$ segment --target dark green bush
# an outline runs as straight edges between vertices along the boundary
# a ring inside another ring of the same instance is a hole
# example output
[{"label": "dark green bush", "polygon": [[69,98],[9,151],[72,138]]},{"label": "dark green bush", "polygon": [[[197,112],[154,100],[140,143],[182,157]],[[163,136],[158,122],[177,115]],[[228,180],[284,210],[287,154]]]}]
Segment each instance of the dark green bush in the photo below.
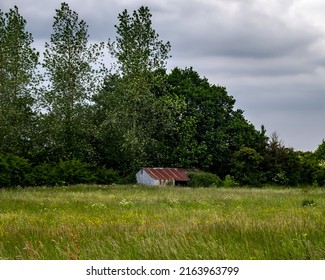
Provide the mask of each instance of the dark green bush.
[{"label": "dark green bush", "polygon": [[57,167],[51,164],[47,163],[43,163],[33,168],[33,185],[40,185],[44,186],[47,185],[52,186],[60,184],[60,181]]},{"label": "dark green bush", "polygon": [[26,159],[10,154],[5,155],[0,155],[0,187],[22,186],[26,186],[31,184],[31,170],[32,172],[31,164]]},{"label": "dark green bush", "polygon": [[3,187],[10,186],[10,176],[9,171],[10,173],[10,168],[8,163],[2,154],[1,156],[0,154],[0,187]]},{"label": "dark green bush", "polygon": [[238,186],[238,184],[231,175],[226,175],[224,180],[223,182],[223,186],[226,187],[233,187]]},{"label": "dark green bush", "polygon": [[319,167],[317,171],[317,172],[314,173],[314,181],[318,183],[316,184],[319,186],[325,186],[325,168],[323,167]]},{"label": "dark green bush", "polygon": [[[57,163],[42,163],[33,167],[31,165],[28,160],[14,155],[4,155],[0,154],[0,187],[27,186],[49,186],[73,184],[95,182],[99,184],[106,184],[119,183],[123,181],[116,171],[103,167],[96,169],[90,169],[88,164],[75,159],[69,160],[62,160]],[[126,181],[131,181],[131,176],[123,179]]]},{"label": "dark green bush", "polygon": [[75,159],[71,159],[73,160],[60,161],[57,167],[57,171],[59,183],[62,184],[69,184],[86,183],[91,182],[95,179],[93,175],[90,171],[87,164]]},{"label": "dark green bush", "polygon": [[107,184],[118,183],[120,180],[120,178],[117,172],[111,169],[108,169],[104,167],[101,167],[97,169],[95,174],[96,178],[96,183],[99,184]]},{"label": "dark green bush", "polygon": [[134,172],[132,172],[126,176],[121,178],[119,182],[121,184],[135,184],[136,182],[136,173]]},{"label": "dark green bush", "polygon": [[216,175],[211,173],[205,172],[191,172],[193,173],[189,173],[190,180],[188,185],[191,187],[205,187],[218,186],[222,186],[222,180]]}]

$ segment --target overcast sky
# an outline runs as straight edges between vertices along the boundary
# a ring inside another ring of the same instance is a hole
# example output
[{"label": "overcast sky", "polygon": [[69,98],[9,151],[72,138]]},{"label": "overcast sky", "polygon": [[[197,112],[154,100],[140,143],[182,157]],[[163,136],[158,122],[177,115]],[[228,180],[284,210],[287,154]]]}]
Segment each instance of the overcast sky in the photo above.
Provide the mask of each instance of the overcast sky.
[{"label": "overcast sky", "polygon": [[[115,27],[118,14],[127,9],[131,12],[142,5],[148,6],[153,14],[153,25],[162,40],[170,41],[172,46],[171,57],[168,64],[168,68],[192,66],[201,76],[205,76],[211,83],[222,85],[227,88],[228,93],[236,99],[236,108],[243,109],[245,118],[259,128],[264,125],[269,136],[276,131],[286,146],[296,150],[309,151],[315,150],[325,137],[325,1],[321,0],[174,0],[81,0],[67,0],[71,9],[75,10],[89,25],[90,39],[94,41],[105,41],[109,38],[115,39]],[[32,33],[36,46],[41,49],[50,38],[55,10],[60,7],[61,1],[51,0],[1,0],[0,8],[4,13],[17,4],[21,15],[27,20],[27,30]]]}]

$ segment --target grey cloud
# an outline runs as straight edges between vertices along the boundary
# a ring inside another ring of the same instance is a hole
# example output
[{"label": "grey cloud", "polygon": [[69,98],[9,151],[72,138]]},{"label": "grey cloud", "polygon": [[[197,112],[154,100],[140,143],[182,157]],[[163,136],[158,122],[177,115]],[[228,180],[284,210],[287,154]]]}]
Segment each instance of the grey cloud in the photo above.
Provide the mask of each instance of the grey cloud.
[{"label": "grey cloud", "polygon": [[[118,21],[116,16],[126,8],[131,12],[142,5],[148,5],[153,15],[153,26],[163,40],[172,42],[172,57],[169,62],[169,68],[192,66],[199,74],[208,78],[211,83],[219,84],[226,87],[229,93],[237,100],[236,107],[245,110],[245,117],[257,127],[264,124],[268,132],[278,131],[285,143],[298,149],[307,150],[314,150],[324,137],[325,101],[325,48],[324,31],[303,17],[304,11],[294,12],[303,1],[293,0],[276,0],[272,1],[250,0],[215,0],[211,1],[193,0],[162,0],[158,1],[142,0],[114,0],[106,1],[84,0],[66,0],[69,4],[89,26],[90,40],[95,41],[105,41],[116,36],[114,26]],[[50,37],[55,9],[60,7],[60,1],[15,0],[27,22],[29,31],[33,34],[37,46],[42,46]],[[5,11],[11,7],[12,0],[1,0],[0,9]]]},{"label": "grey cloud", "polygon": [[308,49],[309,45],[315,41],[319,35],[314,31],[303,25],[291,26],[280,18],[269,16],[250,9],[239,9],[231,15],[224,13],[223,9],[217,6],[213,9],[208,10],[204,7],[198,6],[179,11],[178,16],[175,16],[171,24],[173,28],[170,32],[173,39],[172,41],[178,49],[182,49],[182,55],[245,57],[255,57],[260,58],[275,57],[300,52]]}]

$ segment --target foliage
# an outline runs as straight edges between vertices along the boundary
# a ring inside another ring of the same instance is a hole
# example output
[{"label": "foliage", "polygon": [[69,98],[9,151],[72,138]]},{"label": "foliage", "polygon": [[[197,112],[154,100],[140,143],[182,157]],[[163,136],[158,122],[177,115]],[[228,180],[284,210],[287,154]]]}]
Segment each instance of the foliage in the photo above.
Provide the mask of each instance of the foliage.
[{"label": "foliage", "polygon": [[315,172],[314,181],[315,182],[316,182],[318,186],[325,186],[325,167],[323,165],[319,165],[318,168],[317,172]]},{"label": "foliage", "polygon": [[135,172],[131,172],[131,173],[123,177],[119,180],[119,183],[124,185],[133,184],[133,185],[136,184],[136,174]]},{"label": "foliage", "polygon": [[107,184],[118,183],[120,180],[119,174],[115,171],[111,169],[107,169],[106,167],[101,167],[96,169],[95,176],[96,177],[95,182],[98,184]]},{"label": "foliage", "polygon": [[[88,27],[85,21],[81,20],[76,12],[71,10],[68,4],[64,2],[61,4],[61,8],[56,10],[53,26],[53,32],[50,43],[46,43],[45,47],[43,67],[46,69],[45,75],[47,79],[48,87],[43,91],[42,98],[42,104],[46,112],[44,115],[44,120],[46,128],[44,132],[52,141],[47,141],[46,145],[50,145],[52,150],[54,150],[53,154],[63,155],[67,158],[71,159],[75,157],[81,159],[88,157],[91,152],[91,148],[88,141],[91,134],[91,123],[88,118],[87,109],[91,101],[91,98],[98,88],[102,71],[106,70],[99,63],[102,45],[88,46]],[[97,64],[99,69],[94,69]]]},{"label": "foliage", "polygon": [[141,76],[148,72],[153,72],[159,69],[164,69],[166,66],[166,61],[169,57],[170,45],[169,41],[165,43],[161,40],[159,40],[159,36],[153,28],[151,19],[152,15],[148,7],[141,6],[138,10],[133,11],[132,17],[126,9],[120,14],[118,16],[119,24],[115,25],[117,36],[115,41],[109,41],[109,47],[111,55],[116,58],[122,75],[127,76]]},{"label": "foliage", "polygon": [[262,174],[260,165],[263,159],[263,157],[252,148],[244,147],[238,151],[234,153],[233,164],[234,166],[232,170],[236,181],[243,185],[253,185],[258,186],[262,180],[261,175]]},{"label": "foliage", "polygon": [[57,166],[49,163],[43,163],[34,167],[32,176],[33,180],[33,185],[38,186],[53,186],[62,184],[62,183],[59,177],[58,172]]},{"label": "foliage", "polygon": [[25,159],[14,155],[6,154],[7,155],[0,154],[0,187],[27,186],[31,184],[31,164]]},{"label": "foliage", "polygon": [[32,46],[33,40],[32,35],[25,30],[26,26],[26,20],[19,14],[18,7],[15,7],[4,14],[0,9],[0,153],[14,153],[18,155],[27,154],[30,149],[35,123],[35,113],[33,110],[35,90],[35,86],[37,81],[36,68],[38,64],[38,53]]},{"label": "foliage", "polygon": [[311,165],[313,178],[315,183],[320,186],[325,186],[325,140],[323,139],[321,144],[319,145],[314,154],[309,157],[314,161],[310,164]]},{"label": "foliage", "polygon": [[78,161],[80,160],[73,159],[71,160],[67,160],[65,161],[61,160],[58,165],[58,177],[60,180],[61,184],[70,184],[85,183],[93,181],[93,178],[91,173],[88,168],[88,164]]},{"label": "foliage", "polygon": [[214,186],[219,187],[222,185],[222,180],[216,175],[211,173],[205,172],[190,172],[189,174],[190,180],[188,184],[191,187],[210,187]]},{"label": "foliage", "polygon": [[106,155],[110,162],[102,162],[107,166],[120,170],[123,175],[132,172],[144,165],[149,164],[148,153],[149,146],[152,141],[151,137],[157,131],[152,131],[152,122],[158,123],[155,117],[156,109],[161,108],[159,100],[154,97],[151,90],[156,87],[164,73],[166,61],[169,56],[170,44],[159,40],[159,36],[152,27],[150,10],[146,6],[134,11],[132,17],[126,9],[118,16],[119,24],[115,26],[117,31],[116,41],[109,41],[109,49],[111,54],[116,61],[117,65],[115,72],[107,76],[103,89],[94,99],[95,103],[95,115],[99,116],[98,121],[100,141],[112,144],[103,148],[100,152]]},{"label": "foliage", "polygon": [[[91,168],[88,164],[75,159],[69,160],[61,160],[57,163],[42,163],[33,167],[28,160],[14,155],[8,154],[4,155],[0,153],[0,187],[31,186],[52,186],[82,183],[96,182],[98,184],[106,184],[119,183],[121,179],[116,171],[104,167],[96,168]],[[131,180],[123,179],[128,182]]]},{"label": "foliage", "polygon": [[32,46],[33,36],[25,30],[27,23],[15,6],[6,13],[0,11],[0,131],[1,181],[2,186],[27,185],[53,185],[65,183],[97,182],[105,184],[115,182],[134,183],[134,175],[141,166],[167,166],[197,169],[212,173],[224,178],[224,185],[248,185],[259,186],[267,184],[296,186],[303,185],[325,186],[325,140],[321,143],[315,153],[297,151],[284,145],[276,132],[267,138],[264,126],[258,131],[244,116],[244,111],[236,109],[234,96],[229,95],[225,87],[212,84],[190,67],[183,69],[176,67],[167,73],[167,62],[171,48],[170,42],[161,40],[152,23],[152,15],[148,7],[142,6],[131,14],[126,10],[119,14],[116,29],[116,38],[108,41],[107,47],[114,60],[108,73],[103,62],[104,43],[89,45],[88,25],[64,1],[55,14],[50,42],[45,43],[42,77],[37,71],[39,54]]},{"label": "foliage", "polygon": [[227,174],[229,175],[226,175],[223,181],[223,184],[221,184],[225,187],[233,187],[238,186],[238,184],[231,175]]},{"label": "foliage", "polygon": [[297,152],[297,155],[299,159],[300,165],[299,171],[300,179],[299,178],[300,184],[305,185],[317,183],[318,185],[317,178],[317,174],[318,174],[320,169],[321,169],[315,156],[314,153],[310,152]]},{"label": "foliage", "polygon": [[255,130],[254,126],[245,120],[242,111],[234,109],[235,99],[229,95],[224,87],[211,85],[206,78],[199,77],[201,76],[191,68],[182,69],[176,68],[167,76],[168,87],[173,93],[185,99],[186,105],[186,109],[182,112],[178,143],[176,151],[177,157],[181,159],[181,163],[191,167],[196,167],[224,176],[229,173],[230,166],[232,161],[233,153],[237,151],[243,146],[254,148],[259,152],[265,145],[265,137],[263,133]]},{"label": "foliage", "polygon": [[322,159],[324,162],[325,158],[325,140],[323,139],[321,144],[318,147],[315,152],[315,154],[314,152],[316,158],[321,161]]},{"label": "foliage", "polygon": [[281,185],[289,185],[293,186],[302,183],[305,179],[301,178],[301,174],[303,174],[303,168],[307,171],[308,165],[304,165],[301,156],[291,148],[288,148],[284,146],[277,133],[273,133],[267,144],[266,148],[262,155],[264,159],[262,163],[262,168],[266,182],[273,183]]}]

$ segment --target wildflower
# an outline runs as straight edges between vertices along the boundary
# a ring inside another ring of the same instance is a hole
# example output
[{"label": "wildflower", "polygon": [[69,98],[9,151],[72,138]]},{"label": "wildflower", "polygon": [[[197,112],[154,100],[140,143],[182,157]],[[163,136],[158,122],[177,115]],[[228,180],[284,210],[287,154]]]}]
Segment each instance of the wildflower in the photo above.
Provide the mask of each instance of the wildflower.
[{"label": "wildflower", "polygon": [[131,205],[134,203],[131,201],[129,201],[125,199],[122,200],[118,203],[123,206]]},{"label": "wildflower", "polygon": [[93,205],[92,203],[92,208],[103,209],[107,208],[106,207],[106,205],[102,203],[94,203]]}]

